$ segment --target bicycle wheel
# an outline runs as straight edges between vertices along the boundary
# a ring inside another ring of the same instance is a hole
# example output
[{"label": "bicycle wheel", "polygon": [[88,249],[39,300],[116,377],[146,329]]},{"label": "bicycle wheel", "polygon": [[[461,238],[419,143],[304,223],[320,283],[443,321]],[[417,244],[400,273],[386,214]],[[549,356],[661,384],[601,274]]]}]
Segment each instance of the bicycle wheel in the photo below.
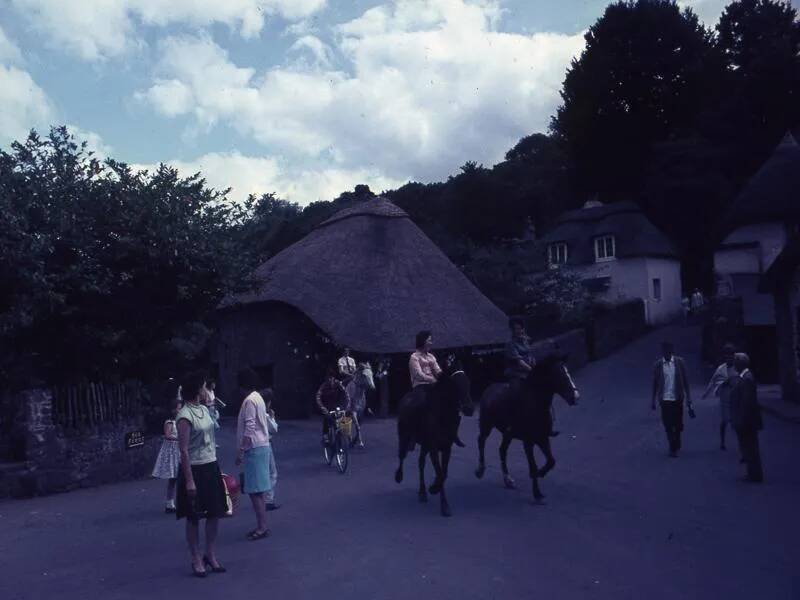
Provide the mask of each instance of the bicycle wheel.
[{"label": "bicycle wheel", "polygon": [[340,474],[344,474],[348,468],[349,460],[349,439],[342,433],[338,431],[334,445],[336,467]]},{"label": "bicycle wheel", "polygon": [[324,460],[329,467],[333,460],[335,453],[334,448],[334,444],[330,443],[323,445],[323,456]]}]

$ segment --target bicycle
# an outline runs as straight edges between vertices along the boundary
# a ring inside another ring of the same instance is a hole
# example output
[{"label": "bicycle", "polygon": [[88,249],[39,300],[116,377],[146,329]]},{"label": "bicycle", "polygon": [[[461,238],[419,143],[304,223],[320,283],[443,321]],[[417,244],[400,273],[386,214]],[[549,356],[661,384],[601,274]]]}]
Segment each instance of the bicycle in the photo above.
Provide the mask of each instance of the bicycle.
[{"label": "bicycle", "polygon": [[328,441],[323,447],[323,453],[325,462],[329,465],[335,462],[336,467],[340,474],[344,474],[348,468],[349,462],[349,450],[351,442],[352,430],[352,418],[348,416],[347,412],[337,407],[329,412],[332,422],[332,426],[328,434]]}]

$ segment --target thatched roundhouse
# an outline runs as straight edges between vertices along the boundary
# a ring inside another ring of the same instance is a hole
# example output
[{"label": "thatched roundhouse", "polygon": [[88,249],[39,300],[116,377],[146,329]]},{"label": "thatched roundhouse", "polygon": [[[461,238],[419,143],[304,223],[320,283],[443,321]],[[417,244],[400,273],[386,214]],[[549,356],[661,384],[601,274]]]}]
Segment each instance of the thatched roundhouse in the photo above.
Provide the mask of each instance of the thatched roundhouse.
[{"label": "thatched roundhouse", "polygon": [[285,417],[307,415],[314,392],[327,365],[331,363],[338,348],[347,346],[360,356],[406,355],[412,351],[415,332],[425,329],[433,330],[436,349],[494,346],[503,343],[507,336],[507,317],[464,276],[403,211],[381,197],[343,210],[318,226],[310,234],[261,265],[255,273],[258,285],[250,292],[226,299],[219,311],[219,339],[218,356],[221,388],[234,397],[236,371],[249,365],[259,371],[275,390],[277,407]]}]

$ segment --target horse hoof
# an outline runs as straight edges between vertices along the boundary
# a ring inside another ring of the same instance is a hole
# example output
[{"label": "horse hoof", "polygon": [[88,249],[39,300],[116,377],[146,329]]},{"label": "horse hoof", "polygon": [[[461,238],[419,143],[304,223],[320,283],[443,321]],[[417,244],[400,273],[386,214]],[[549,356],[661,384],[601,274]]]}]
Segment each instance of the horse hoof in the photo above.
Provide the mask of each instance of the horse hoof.
[{"label": "horse hoof", "polygon": [[451,511],[450,511],[449,507],[447,508],[442,508],[441,513],[442,516],[445,517],[451,517],[452,515]]},{"label": "horse hoof", "polygon": [[514,480],[512,478],[508,477],[504,479],[504,484],[507,489],[516,489],[516,485]]},{"label": "horse hoof", "polygon": [[395,472],[395,480],[397,484],[402,483],[403,479],[403,472],[399,470]]},{"label": "horse hoof", "polygon": [[540,506],[545,504],[544,496],[542,495],[543,496],[534,497],[532,503],[535,505]]},{"label": "horse hoof", "polygon": [[426,493],[421,493],[418,495],[418,499],[420,503],[427,503],[428,501],[428,497]]},{"label": "horse hoof", "polygon": [[475,476],[479,479],[480,479],[484,476],[485,472],[485,468],[483,467],[478,467],[475,472]]},{"label": "horse hoof", "polygon": [[430,494],[435,495],[439,494],[442,488],[441,484],[435,483],[430,486],[428,490]]}]

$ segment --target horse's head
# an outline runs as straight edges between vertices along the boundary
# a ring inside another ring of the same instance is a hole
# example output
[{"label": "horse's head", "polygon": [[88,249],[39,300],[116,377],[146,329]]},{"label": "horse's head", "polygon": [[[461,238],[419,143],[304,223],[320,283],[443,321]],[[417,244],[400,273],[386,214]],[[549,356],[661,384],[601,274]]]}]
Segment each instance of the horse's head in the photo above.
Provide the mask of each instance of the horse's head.
[{"label": "horse's head", "polygon": [[529,377],[529,384],[548,393],[560,395],[570,405],[577,404],[580,394],[572,378],[567,366],[567,355],[556,353],[539,360]]},{"label": "horse's head", "polygon": [[368,362],[363,362],[358,365],[356,376],[363,387],[370,390],[375,390],[374,375],[371,366]]},{"label": "horse's head", "polygon": [[460,412],[465,416],[472,416],[474,409],[474,403],[471,396],[471,386],[470,381],[461,364],[456,358],[452,360],[448,360],[446,368],[444,369],[442,379],[448,383],[452,389],[454,398],[457,400]]}]

